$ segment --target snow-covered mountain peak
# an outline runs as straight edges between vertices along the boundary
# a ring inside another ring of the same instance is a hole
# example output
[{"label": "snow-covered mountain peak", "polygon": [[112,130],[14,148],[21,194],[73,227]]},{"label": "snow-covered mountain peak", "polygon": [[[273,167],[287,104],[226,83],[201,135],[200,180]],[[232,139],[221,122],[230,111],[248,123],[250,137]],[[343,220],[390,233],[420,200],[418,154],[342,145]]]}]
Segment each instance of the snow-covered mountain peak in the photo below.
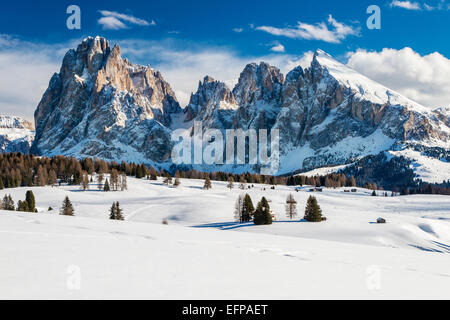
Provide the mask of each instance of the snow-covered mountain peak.
[{"label": "snow-covered mountain peak", "polygon": [[329,75],[339,82],[343,86],[352,90],[357,97],[379,104],[385,104],[393,106],[403,106],[418,112],[428,114],[430,113],[430,109],[425,107],[393,90],[363,75],[352,68],[338,61],[327,53],[319,49],[315,52],[312,64],[312,69],[316,63],[328,71]]},{"label": "snow-covered mountain peak", "polygon": [[13,116],[0,115],[0,152],[17,152],[28,153],[30,147],[33,141],[34,137],[34,126],[31,122],[19,117]]},{"label": "snow-covered mountain peak", "polygon": [[34,130],[34,125],[29,121],[19,117],[14,116],[0,115],[0,128],[5,129],[21,129]]}]

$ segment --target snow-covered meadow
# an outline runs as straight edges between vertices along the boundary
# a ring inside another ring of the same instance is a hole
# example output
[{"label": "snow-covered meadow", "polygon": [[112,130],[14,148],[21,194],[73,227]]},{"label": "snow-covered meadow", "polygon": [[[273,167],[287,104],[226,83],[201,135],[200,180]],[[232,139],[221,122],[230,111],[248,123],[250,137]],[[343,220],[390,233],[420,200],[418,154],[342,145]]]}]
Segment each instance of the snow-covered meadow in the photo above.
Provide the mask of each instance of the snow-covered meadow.
[{"label": "snow-covered meadow", "polygon": [[[278,186],[274,191],[268,186],[257,185],[247,191],[255,204],[265,195],[278,220],[271,226],[237,225],[233,220],[234,204],[241,191],[236,183],[234,190],[227,189],[227,183],[213,182],[213,190],[202,190],[203,180],[182,180],[179,188],[165,187],[161,181],[138,180],[129,178],[127,192],[98,192],[95,185],[85,192],[76,187],[17,188],[0,191],[0,197],[10,193],[16,202],[24,199],[26,190],[33,190],[39,214],[0,211],[0,298],[139,298],[172,299],[288,299],[323,298],[450,298],[450,197],[425,195],[398,197],[371,197],[371,190],[358,189],[358,193],[345,193],[343,189],[327,189],[315,195],[328,221],[316,225],[301,221],[307,198],[311,195],[307,187],[296,192],[294,187]],[[299,219],[290,222],[285,215],[285,201],[291,192],[298,202]],[[74,204],[76,217],[58,216],[58,210],[66,194]],[[108,211],[114,201],[119,201],[126,217],[124,222],[110,221]],[[389,222],[384,225],[375,224],[380,216]],[[48,212],[48,206],[56,210]]]}]

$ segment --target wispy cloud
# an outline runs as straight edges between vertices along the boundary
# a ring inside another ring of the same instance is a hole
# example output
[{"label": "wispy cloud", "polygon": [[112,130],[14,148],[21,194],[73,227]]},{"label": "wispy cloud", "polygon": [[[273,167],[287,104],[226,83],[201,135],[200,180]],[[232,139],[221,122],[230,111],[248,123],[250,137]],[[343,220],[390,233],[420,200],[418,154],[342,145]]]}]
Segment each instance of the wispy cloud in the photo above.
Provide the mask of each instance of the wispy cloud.
[{"label": "wispy cloud", "polygon": [[417,2],[405,1],[393,0],[389,5],[392,9],[392,7],[396,7],[405,9],[410,10],[420,10],[422,9],[421,5]]},{"label": "wispy cloud", "polygon": [[256,27],[256,30],[263,31],[273,35],[286,37],[294,39],[317,40],[333,43],[339,43],[349,36],[357,36],[360,32],[360,28],[356,28],[337,21],[330,14],[326,22],[322,22],[315,24],[310,24],[299,21],[296,27],[289,27],[281,28],[270,26],[262,26]]},{"label": "wispy cloud", "polygon": [[150,21],[138,18],[133,16],[113,11],[104,10],[100,10],[100,14],[103,16],[98,20],[98,24],[102,25],[104,30],[115,30],[126,29],[130,27],[130,25],[145,26],[149,26],[156,25],[156,22],[154,20]]},{"label": "wispy cloud", "polygon": [[242,28],[233,28],[233,31],[237,33],[240,33],[244,31],[244,29]]},{"label": "wispy cloud", "polygon": [[445,10],[450,10],[450,5],[447,0],[442,0],[434,1],[434,3],[422,3],[424,4],[414,1],[410,1],[394,0],[388,4],[392,8],[400,8],[408,10],[419,11],[431,11],[440,10],[438,11]]},{"label": "wispy cloud", "polygon": [[285,52],[285,48],[282,44],[278,44],[278,45],[273,46],[270,50],[274,52],[283,53]]}]

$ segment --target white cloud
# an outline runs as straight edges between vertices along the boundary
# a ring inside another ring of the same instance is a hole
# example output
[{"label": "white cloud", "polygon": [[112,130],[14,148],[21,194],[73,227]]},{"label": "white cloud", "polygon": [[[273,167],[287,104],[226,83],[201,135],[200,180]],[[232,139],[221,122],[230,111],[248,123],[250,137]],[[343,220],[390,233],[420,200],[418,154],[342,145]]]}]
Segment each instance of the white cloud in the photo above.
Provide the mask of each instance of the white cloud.
[{"label": "white cloud", "polygon": [[285,52],[285,48],[282,44],[278,44],[278,45],[273,46],[270,50],[274,52],[283,53]]},{"label": "white cloud", "polygon": [[389,5],[392,9],[392,7],[396,7],[405,9],[410,10],[421,10],[421,5],[417,2],[405,1],[393,0]]},{"label": "white cloud", "polygon": [[129,28],[129,25],[146,26],[151,26],[156,25],[155,21],[149,21],[142,19],[134,17],[134,16],[107,10],[100,10],[102,17],[98,20],[98,24],[102,25],[104,30],[116,30],[125,29]]},{"label": "white cloud", "polygon": [[103,17],[98,20],[98,22],[101,26],[102,25],[104,30],[114,30],[127,29],[128,27],[121,21],[115,17]]},{"label": "white cloud", "polygon": [[365,50],[360,50],[348,54],[349,58],[348,64],[356,70],[373,79],[383,84],[424,105],[432,108],[437,107],[450,106],[450,60],[444,56],[437,52],[427,55],[422,56],[410,48],[405,48],[400,50],[392,49],[384,49],[380,52],[369,52]]},{"label": "white cloud", "polygon": [[60,65],[65,52],[75,44],[71,43],[52,45],[48,45],[22,41],[16,38],[0,34],[0,70],[2,70],[0,77],[0,114],[5,114],[21,116],[33,121],[33,114],[44,92],[48,86],[52,74],[59,71]]},{"label": "white cloud", "polygon": [[233,28],[233,31],[237,33],[241,33],[245,30],[242,28]]},{"label": "white cloud", "polygon": [[358,36],[360,32],[360,28],[355,28],[337,21],[330,15],[326,22],[322,22],[315,24],[308,24],[299,21],[296,27],[290,27],[280,28],[269,26],[262,26],[256,27],[256,30],[263,31],[273,35],[286,37],[294,39],[317,40],[333,43],[339,43],[349,36]]}]

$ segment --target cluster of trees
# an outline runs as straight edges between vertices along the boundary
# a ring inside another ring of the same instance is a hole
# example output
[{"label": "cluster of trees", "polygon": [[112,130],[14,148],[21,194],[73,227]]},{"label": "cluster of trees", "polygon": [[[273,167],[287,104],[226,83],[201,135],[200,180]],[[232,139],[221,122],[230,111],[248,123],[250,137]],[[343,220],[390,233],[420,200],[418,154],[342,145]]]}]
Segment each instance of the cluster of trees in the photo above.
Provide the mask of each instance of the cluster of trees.
[{"label": "cluster of trees", "polygon": [[[263,197],[255,209],[251,198],[249,194],[240,195],[236,202],[234,214],[235,220],[240,223],[247,223],[252,221],[257,225],[269,225],[273,223],[273,215],[267,199]],[[315,197],[311,196],[308,200],[306,205],[304,219],[309,222],[321,222],[326,220],[322,215],[322,211]],[[292,194],[287,196],[286,205],[286,215],[290,220],[294,219],[298,216],[297,207],[297,202]]]},{"label": "cluster of trees", "polygon": [[241,223],[245,223],[253,221],[257,225],[270,225],[273,221],[272,217],[272,213],[270,209],[269,203],[265,197],[262,198],[255,210],[251,197],[247,194],[245,195],[240,195],[236,202],[235,207],[235,220]]},{"label": "cluster of trees", "polygon": [[[99,177],[108,174],[112,174],[110,189],[117,190],[123,188],[123,177],[131,176],[156,180],[158,175],[160,175],[156,169],[142,164],[109,162],[94,157],[94,159],[88,158],[81,160],[71,157],[58,156],[50,158],[18,153],[9,153],[7,154],[0,154],[0,189],[7,188],[55,185],[59,183],[66,183],[72,185],[81,185],[86,191],[92,179],[92,174],[97,173]],[[122,180],[120,182],[116,177]]]},{"label": "cluster of trees", "polygon": [[27,212],[37,213],[35,198],[34,195],[32,191],[27,191],[26,196],[24,201],[19,200],[17,205],[17,209],[15,206],[15,203],[11,196],[12,195],[5,195],[3,199],[4,200],[0,200],[0,210],[1,210]]},{"label": "cluster of trees", "polygon": [[319,187],[324,186],[329,188],[352,187],[356,187],[357,185],[355,178],[351,175],[348,179],[345,174],[330,174],[322,176],[314,176],[310,177],[302,176],[291,176],[287,178],[286,184],[289,186],[294,186],[301,185],[299,186],[308,185]]}]

